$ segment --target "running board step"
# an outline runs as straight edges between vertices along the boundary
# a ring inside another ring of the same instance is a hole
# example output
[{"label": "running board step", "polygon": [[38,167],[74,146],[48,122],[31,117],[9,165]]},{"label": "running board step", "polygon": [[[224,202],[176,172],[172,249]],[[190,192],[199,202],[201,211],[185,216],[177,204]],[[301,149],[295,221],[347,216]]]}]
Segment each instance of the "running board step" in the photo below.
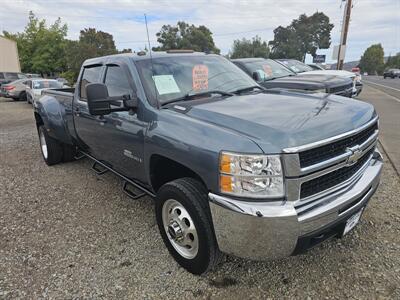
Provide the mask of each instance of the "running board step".
[{"label": "running board step", "polygon": [[[126,195],[135,200],[147,195],[145,192],[139,190],[139,189],[130,183],[126,181],[124,181],[123,186],[123,191]],[[136,191],[140,191],[141,192],[136,193],[135,191],[131,190],[128,188],[129,186],[134,188]]]},{"label": "running board step", "polygon": [[[95,161],[92,166],[91,169],[98,175],[102,175],[109,171],[108,169],[102,166]],[[98,167],[100,166],[101,168]]]},{"label": "running board step", "polygon": [[84,153],[79,152],[78,151],[74,157],[75,160],[78,160],[82,159],[86,157],[86,155],[82,154]]}]

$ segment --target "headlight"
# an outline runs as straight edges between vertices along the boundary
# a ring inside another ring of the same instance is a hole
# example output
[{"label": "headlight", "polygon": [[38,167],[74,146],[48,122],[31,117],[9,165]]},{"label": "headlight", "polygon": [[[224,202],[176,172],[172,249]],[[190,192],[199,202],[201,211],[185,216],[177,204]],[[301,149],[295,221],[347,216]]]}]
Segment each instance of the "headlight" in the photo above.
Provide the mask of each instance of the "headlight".
[{"label": "headlight", "polygon": [[275,198],[284,196],[283,175],[281,161],[279,155],[255,155],[239,154],[226,152],[222,152],[220,156],[220,190],[222,193],[229,194],[241,197],[260,198]]}]

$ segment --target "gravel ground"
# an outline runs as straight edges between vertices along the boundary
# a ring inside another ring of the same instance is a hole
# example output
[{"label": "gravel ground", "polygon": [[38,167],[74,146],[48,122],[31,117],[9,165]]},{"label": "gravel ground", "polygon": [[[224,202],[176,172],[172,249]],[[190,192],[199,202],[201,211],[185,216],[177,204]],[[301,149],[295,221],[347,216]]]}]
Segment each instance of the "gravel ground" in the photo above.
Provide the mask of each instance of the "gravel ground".
[{"label": "gravel ground", "polygon": [[48,168],[41,158],[31,108],[27,103],[0,99],[0,299],[35,298],[73,299],[78,298],[131,299],[174,298],[241,299],[264,298],[341,299],[346,298],[369,299],[381,298],[400,299],[400,182],[387,158],[381,184],[358,226],[344,238],[331,240],[300,256],[269,262],[256,262],[232,257],[228,257],[223,265],[213,272],[201,277],[192,275],[179,267],[169,255],[159,235],[155,220],[152,200],[148,198],[133,201],[122,193],[120,180],[110,173],[98,178],[90,169],[90,163],[87,159]]}]

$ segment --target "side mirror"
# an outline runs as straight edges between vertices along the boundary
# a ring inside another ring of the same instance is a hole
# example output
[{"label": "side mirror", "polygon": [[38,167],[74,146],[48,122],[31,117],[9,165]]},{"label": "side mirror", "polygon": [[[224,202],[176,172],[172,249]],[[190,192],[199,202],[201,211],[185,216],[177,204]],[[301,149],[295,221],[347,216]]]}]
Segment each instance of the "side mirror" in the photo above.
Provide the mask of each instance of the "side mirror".
[{"label": "side mirror", "polygon": [[[89,113],[92,115],[106,115],[112,112],[125,111],[136,109],[138,105],[138,100],[135,95],[132,99],[130,95],[125,95],[110,97],[108,93],[108,90],[106,85],[102,83],[92,83],[87,85],[86,86],[86,92],[88,104]],[[111,108],[111,103],[122,100],[124,106],[117,108]]]},{"label": "side mirror", "polygon": [[93,83],[86,85],[86,91],[89,113],[92,115],[106,115],[111,113],[110,101],[109,99],[108,90],[106,85],[101,83]]},{"label": "side mirror", "polygon": [[263,81],[262,80],[261,76],[259,72],[253,72],[252,75],[253,79],[257,82]]}]

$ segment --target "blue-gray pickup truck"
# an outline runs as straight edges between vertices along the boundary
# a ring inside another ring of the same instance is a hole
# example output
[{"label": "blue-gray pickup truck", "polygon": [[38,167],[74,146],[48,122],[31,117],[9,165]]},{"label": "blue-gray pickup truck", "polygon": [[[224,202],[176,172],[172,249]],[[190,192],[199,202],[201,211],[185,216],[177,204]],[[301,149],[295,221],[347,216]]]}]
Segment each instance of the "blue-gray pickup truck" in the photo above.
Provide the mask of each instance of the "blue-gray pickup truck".
[{"label": "blue-gray pickup truck", "polygon": [[156,218],[162,238],[170,253],[181,266],[195,274],[201,274],[216,266],[226,254],[255,259],[273,259],[299,254],[331,237],[342,237],[356,225],[379,183],[382,166],[382,158],[376,147],[378,136],[378,117],[373,107],[366,103],[333,95],[321,94],[309,95],[279,91],[269,91],[261,87],[239,68],[221,56],[187,51],[166,51],[150,55],[145,53],[116,55],[85,60],[75,89],[47,90],[35,105],[34,112],[43,159],[49,165],[85,157],[93,161],[93,170],[99,175],[109,171],[122,178],[124,191],[134,199],[147,195],[155,199]]}]

